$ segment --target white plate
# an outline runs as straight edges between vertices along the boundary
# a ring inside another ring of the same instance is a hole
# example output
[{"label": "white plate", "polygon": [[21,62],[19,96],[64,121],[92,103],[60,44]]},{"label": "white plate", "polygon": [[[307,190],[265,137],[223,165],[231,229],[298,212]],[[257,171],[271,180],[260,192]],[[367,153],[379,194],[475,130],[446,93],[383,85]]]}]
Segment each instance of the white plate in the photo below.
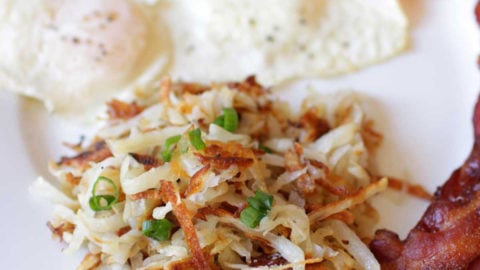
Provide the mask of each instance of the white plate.
[{"label": "white plate", "polygon": [[[365,94],[369,97],[376,126],[386,137],[377,157],[377,164],[381,172],[422,184],[432,193],[467,156],[472,144],[471,115],[480,84],[476,60],[480,47],[478,30],[473,17],[474,0],[424,0],[420,1],[402,0],[412,24],[412,47],[399,57],[356,73],[331,80],[313,80],[301,82],[294,86],[304,89],[308,84],[322,92],[340,89],[354,89]],[[61,141],[75,142],[78,137],[69,137],[70,134],[81,134],[79,127],[47,116],[38,103],[19,98],[0,90],[0,125],[4,127],[0,135],[0,171],[2,176],[0,191],[0,230],[2,238],[0,242],[0,269],[75,269],[83,254],[65,255],[61,253],[62,245],[51,240],[50,233],[45,224],[50,216],[51,206],[28,193],[28,187],[39,174],[47,176],[46,168],[49,159],[57,159],[61,153]],[[404,236],[423,212],[427,203],[389,192],[381,198],[374,199],[382,217],[382,225],[394,230]],[[284,97],[295,96],[286,91]]]}]

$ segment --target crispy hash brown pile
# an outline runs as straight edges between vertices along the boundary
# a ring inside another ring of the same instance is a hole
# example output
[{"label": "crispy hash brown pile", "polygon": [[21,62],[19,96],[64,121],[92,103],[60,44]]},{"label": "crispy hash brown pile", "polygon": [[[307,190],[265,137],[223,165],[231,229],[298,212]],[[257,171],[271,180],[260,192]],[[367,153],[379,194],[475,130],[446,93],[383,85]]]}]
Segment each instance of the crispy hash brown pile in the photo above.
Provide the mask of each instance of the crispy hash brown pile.
[{"label": "crispy hash brown pile", "polygon": [[88,145],[69,145],[79,153],[51,163],[51,169],[57,180],[57,189],[40,177],[35,185],[36,190],[49,195],[56,204],[53,218],[48,224],[54,235],[66,244],[65,252],[72,253],[86,245],[88,252],[79,269],[101,269],[108,266],[117,269],[244,269],[249,268],[298,269],[380,269],[377,261],[365,244],[371,238],[373,226],[378,218],[376,212],[365,200],[387,188],[387,179],[375,180],[368,172],[368,150],[379,143],[381,136],[371,129],[371,123],[366,119],[354,94],[310,97],[304,101],[299,116],[290,116],[284,104],[277,100],[251,77],[237,83],[204,85],[177,83],[164,79],[157,87],[137,92],[134,102],[114,100],[109,103],[105,124]]}]

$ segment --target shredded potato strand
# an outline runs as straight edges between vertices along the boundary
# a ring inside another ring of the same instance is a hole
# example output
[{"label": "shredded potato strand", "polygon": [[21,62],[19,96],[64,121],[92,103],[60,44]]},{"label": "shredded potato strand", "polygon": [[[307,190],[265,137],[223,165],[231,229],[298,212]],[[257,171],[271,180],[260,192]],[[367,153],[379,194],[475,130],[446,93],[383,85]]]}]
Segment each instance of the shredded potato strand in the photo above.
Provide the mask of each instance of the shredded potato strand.
[{"label": "shredded potato strand", "polygon": [[207,261],[201,248],[195,228],[192,222],[192,218],[190,214],[185,205],[179,197],[178,192],[172,182],[163,180],[161,182],[161,190],[165,200],[171,203],[173,207],[173,211],[179,222],[182,229],[184,233],[187,244],[192,255],[193,262],[196,269],[203,270],[209,270],[210,267]]},{"label": "shredded potato strand", "polygon": [[361,203],[378,193],[386,189],[388,185],[388,178],[383,178],[378,181],[373,183],[354,194],[342,200],[334,202],[318,208],[309,213],[310,224],[311,223],[313,224],[334,214],[341,212],[345,210]]}]

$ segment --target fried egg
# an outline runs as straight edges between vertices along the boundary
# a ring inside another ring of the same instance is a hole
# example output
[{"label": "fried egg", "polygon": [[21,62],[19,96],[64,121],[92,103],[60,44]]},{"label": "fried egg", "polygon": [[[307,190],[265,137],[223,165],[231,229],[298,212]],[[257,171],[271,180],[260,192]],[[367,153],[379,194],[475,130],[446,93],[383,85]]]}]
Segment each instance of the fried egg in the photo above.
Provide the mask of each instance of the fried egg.
[{"label": "fried egg", "polygon": [[267,85],[277,84],[290,79],[312,77],[327,77],[347,73],[394,56],[404,49],[407,43],[407,21],[396,0],[262,0],[136,0],[85,0],[79,1],[57,0],[36,0],[26,1],[5,0],[0,3],[0,89],[5,89],[42,100],[48,109],[67,114],[82,114],[123,91],[138,89],[168,73],[175,80],[203,82],[241,80],[250,75],[256,75],[260,82]]},{"label": "fried egg", "polygon": [[173,37],[175,60],[171,73],[175,79],[194,81],[229,80],[239,80],[249,75],[256,74],[260,82],[269,85],[276,84],[289,79],[311,77],[328,77],[350,72],[394,56],[404,49],[407,43],[407,20],[396,0],[289,0],[285,1],[271,0],[199,0],[195,1],[174,0],[169,10],[163,10],[165,18],[176,29],[172,33]]},{"label": "fried egg", "polygon": [[147,14],[135,3],[123,0],[93,0],[71,1],[46,0],[16,1],[2,1],[0,29],[0,58],[0,87],[43,100],[47,108],[60,112],[79,112],[86,111],[94,104],[101,104],[120,89],[131,82],[143,71],[149,59],[143,59],[164,54],[161,46],[157,46],[156,53],[152,51],[154,36]]}]

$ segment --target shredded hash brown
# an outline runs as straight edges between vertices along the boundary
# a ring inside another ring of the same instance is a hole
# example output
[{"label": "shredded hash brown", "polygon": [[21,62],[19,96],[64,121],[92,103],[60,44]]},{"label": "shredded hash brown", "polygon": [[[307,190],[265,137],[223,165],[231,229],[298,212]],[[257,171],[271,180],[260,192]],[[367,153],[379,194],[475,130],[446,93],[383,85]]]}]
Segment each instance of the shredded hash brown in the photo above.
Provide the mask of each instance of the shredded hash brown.
[{"label": "shredded hash brown", "polygon": [[[428,199],[429,195],[417,187],[371,175],[368,165],[369,153],[381,140],[381,135],[373,130],[371,121],[366,118],[354,93],[343,93],[332,96],[313,96],[306,99],[297,115],[286,113],[286,105],[275,98],[268,89],[258,84],[252,76],[244,81],[203,85],[188,83],[175,83],[166,78],[157,86],[138,91],[136,99],[128,101],[114,100],[108,103],[104,124],[89,145],[78,144],[73,148],[80,151],[73,155],[50,165],[61,189],[53,219],[48,223],[53,235],[68,245],[64,252],[74,252],[87,243],[89,252],[78,269],[94,269],[105,266],[120,266],[124,269],[241,269],[256,268],[287,269],[380,269],[378,263],[363,241],[373,236],[372,226],[378,218],[368,199],[386,189],[388,185]],[[202,148],[192,141],[191,133],[197,129],[201,132],[199,138],[204,144]],[[256,215],[257,223],[249,224],[247,212]],[[233,123],[226,110],[234,111],[237,118]],[[166,227],[154,227],[161,221]]]}]

